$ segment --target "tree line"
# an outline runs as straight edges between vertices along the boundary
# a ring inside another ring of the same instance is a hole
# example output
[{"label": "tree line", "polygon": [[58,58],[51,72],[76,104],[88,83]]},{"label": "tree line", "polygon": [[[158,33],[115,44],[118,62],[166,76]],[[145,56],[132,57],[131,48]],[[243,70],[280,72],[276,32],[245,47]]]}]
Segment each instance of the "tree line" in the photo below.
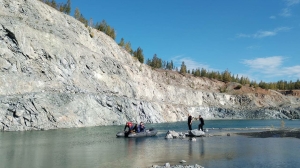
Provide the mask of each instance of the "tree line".
[{"label": "tree line", "polygon": [[238,77],[238,75],[232,75],[230,71],[226,70],[223,72],[213,71],[209,71],[204,68],[200,68],[189,70],[185,64],[184,60],[181,65],[180,69],[174,65],[172,59],[170,62],[166,61],[164,61],[157,56],[155,53],[152,59],[147,59],[146,64],[153,68],[158,69],[172,70],[176,71],[181,74],[185,75],[186,74],[191,74],[196,77],[206,77],[210,79],[214,79],[219,80],[225,82],[236,82],[244,85],[249,84],[253,85],[251,86],[258,85],[254,82],[250,82],[249,78],[247,77]]},{"label": "tree line", "polygon": [[[283,90],[287,90],[300,89],[300,83],[299,78],[296,82],[290,81],[289,82],[281,80],[277,82],[270,82],[268,83],[261,81],[258,83],[255,81],[250,81],[249,78],[232,74],[230,71],[226,70],[222,72],[214,71],[209,71],[204,68],[198,68],[189,70],[183,61],[181,65],[180,69],[174,65],[173,61],[168,62],[161,59],[154,53],[153,59],[146,59],[146,64],[153,68],[158,69],[172,70],[176,71],[181,74],[185,75],[186,74],[191,74],[196,77],[206,77],[212,79],[214,79],[225,82],[236,82],[244,85],[248,84],[252,87],[260,87],[264,89]],[[95,24],[94,25],[92,17],[88,21],[80,11],[77,7],[74,12],[74,18],[83,23],[87,27],[91,27],[104,33],[110,37],[115,40],[116,38],[116,34],[115,29],[111,26],[104,20]],[[135,51],[131,47],[131,42],[125,42],[124,38],[121,38],[120,42],[117,44],[138,60],[139,62],[144,63],[144,56],[143,51],[141,47],[138,47]],[[70,15],[71,11],[71,0],[67,0],[66,4],[62,3],[58,3],[54,0],[39,0],[59,11],[64,13]],[[93,35],[90,36],[93,37]]]},{"label": "tree line", "polygon": [[300,88],[300,81],[299,78],[296,82],[290,81],[285,81],[281,80],[277,82],[272,82],[268,83],[261,81],[260,82],[258,85],[260,87],[265,89],[280,90],[297,90],[295,89],[299,90]]},{"label": "tree line", "polygon": [[237,75],[231,74],[230,70],[226,70],[222,72],[216,71],[209,71],[204,68],[198,68],[190,70],[187,67],[183,61],[179,70],[178,69],[178,68],[173,65],[173,61],[168,62],[164,61],[155,54],[154,54],[152,59],[147,59],[146,64],[153,68],[157,69],[174,70],[184,75],[186,74],[190,74],[196,77],[206,77],[210,79],[214,79],[225,82],[225,83],[230,82],[235,82],[239,83],[243,85],[247,85],[247,84],[252,87],[259,87],[264,89],[281,90],[291,90],[300,89],[300,82],[299,78],[296,82],[290,81],[289,82],[281,80],[277,82],[270,82],[268,83],[261,81],[258,84],[256,81],[252,81],[247,77],[242,76],[240,77]]},{"label": "tree line", "polygon": [[68,1],[64,4],[65,3],[58,3],[54,0],[41,0],[39,1],[43,2],[48,5],[58,10],[59,11],[69,15],[71,11],[71,0],[66,0]]}]

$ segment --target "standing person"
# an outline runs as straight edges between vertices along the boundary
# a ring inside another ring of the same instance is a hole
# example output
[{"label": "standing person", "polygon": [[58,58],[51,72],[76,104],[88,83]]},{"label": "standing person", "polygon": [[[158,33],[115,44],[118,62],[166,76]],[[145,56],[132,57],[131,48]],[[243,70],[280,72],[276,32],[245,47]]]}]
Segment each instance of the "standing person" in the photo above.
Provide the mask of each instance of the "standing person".
[{"label": "standing person", "polygon": [[192,117],[189,113],[188,115],[188,124],[189,130],[192,130]]},{"label": "standing person", "polygon": [[200,128],[203,132],[203,129],[204,121],[201,115],[199,115],[199,119],[200,123],[198,126],[198,130],[200,130]]}]

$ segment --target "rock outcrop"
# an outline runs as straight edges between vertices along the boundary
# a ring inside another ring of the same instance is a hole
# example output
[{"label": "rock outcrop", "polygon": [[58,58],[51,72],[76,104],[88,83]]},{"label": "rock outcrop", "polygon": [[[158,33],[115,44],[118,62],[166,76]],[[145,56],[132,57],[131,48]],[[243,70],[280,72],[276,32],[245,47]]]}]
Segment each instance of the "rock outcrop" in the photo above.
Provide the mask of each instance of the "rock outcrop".
[{"label": "rock outcrop", "polygon": [[[236,88],[222,82],[205,78],[195,78],[189,75],[184,76],[172,71],[153,70],[145,64],[141,64],[116,43],[113,39],[94,29],[87,27],[72,17],[64,14],[37,0],[0,0],[0,130],[5,131],[43,130],[49,129],[123,124],[129,120],[135,122],[143,121],[149,123],[169,122],[186,120],[188,112],[196,117],[200,113],[205,119],[232,118],[299,118],[300,104],[299,97],[286,96],[274,91],[267,91],[268,93],[259,93],[255,90],[244,93],[236,93]],[[220,93],[220,88],[227,88],[227,92]]]}]

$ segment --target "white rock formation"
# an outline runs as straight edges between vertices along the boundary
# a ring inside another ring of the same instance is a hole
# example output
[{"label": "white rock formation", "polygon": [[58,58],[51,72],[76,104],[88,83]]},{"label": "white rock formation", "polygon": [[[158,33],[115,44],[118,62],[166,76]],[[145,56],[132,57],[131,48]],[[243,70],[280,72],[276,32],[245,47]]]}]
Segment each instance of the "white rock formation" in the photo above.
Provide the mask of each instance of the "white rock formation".
[{"label": "white rock formation", "polygon": [[299,117],[299,110],[278,108],[279,102],[299,106],[299,99],[290,99],[275,92],[258,101],[255,94],[243,95],[235,95],[219,93],[220,88],[225,86],[224,82],[202,78],[195,78],[191,76],[184,76],[172,71],[153,70],[146,65],[138,62],[112,39],[101,32],[85,26],[74,18],[64,14],[37,0],[0,0],[0,130],[10,131],[36,130],[105,125],[123,124],[129,120],[135,122],[143,121],[149,123],[180,121],[186,120],[188,112],[196,118],[200,113],[205,119],[224,118],[287,118],[291,115]]}]

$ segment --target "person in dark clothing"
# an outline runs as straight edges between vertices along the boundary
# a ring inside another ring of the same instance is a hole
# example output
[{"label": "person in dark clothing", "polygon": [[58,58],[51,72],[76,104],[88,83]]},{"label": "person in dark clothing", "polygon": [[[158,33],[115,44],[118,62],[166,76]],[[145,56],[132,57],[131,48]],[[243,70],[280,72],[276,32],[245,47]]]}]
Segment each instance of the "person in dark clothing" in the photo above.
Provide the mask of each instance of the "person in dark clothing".
[{"label": "person in dark clothing", "polygon": [[138,125],[137,130],[138,134],[140,132],[145,132],[145,128],[146,129],[143,122],[140,122],[139,127]]},{"label": "person in dark clothing", "polygon": [[126,122],[126,124],[124,128],[124,131],[127,132],[132,132],[134,129],[133,123],[131,122]]},{"label": "person in dark clothing", "polygon": [[199,119],[200,123],[198,126],[198,130],[200,130],[200,128],[203,132],[203,129],[204,121],[201,115],[199,115]]},{"label": "person in dark clothing", "polygon": [[138,132],[138,124],[134,124],[134,125],[131,132]]},{"label": "person in dark clothing", "polygon": [[188,115],[188,124],[189,130],[192,130],[192,117],[189,113]]}]

